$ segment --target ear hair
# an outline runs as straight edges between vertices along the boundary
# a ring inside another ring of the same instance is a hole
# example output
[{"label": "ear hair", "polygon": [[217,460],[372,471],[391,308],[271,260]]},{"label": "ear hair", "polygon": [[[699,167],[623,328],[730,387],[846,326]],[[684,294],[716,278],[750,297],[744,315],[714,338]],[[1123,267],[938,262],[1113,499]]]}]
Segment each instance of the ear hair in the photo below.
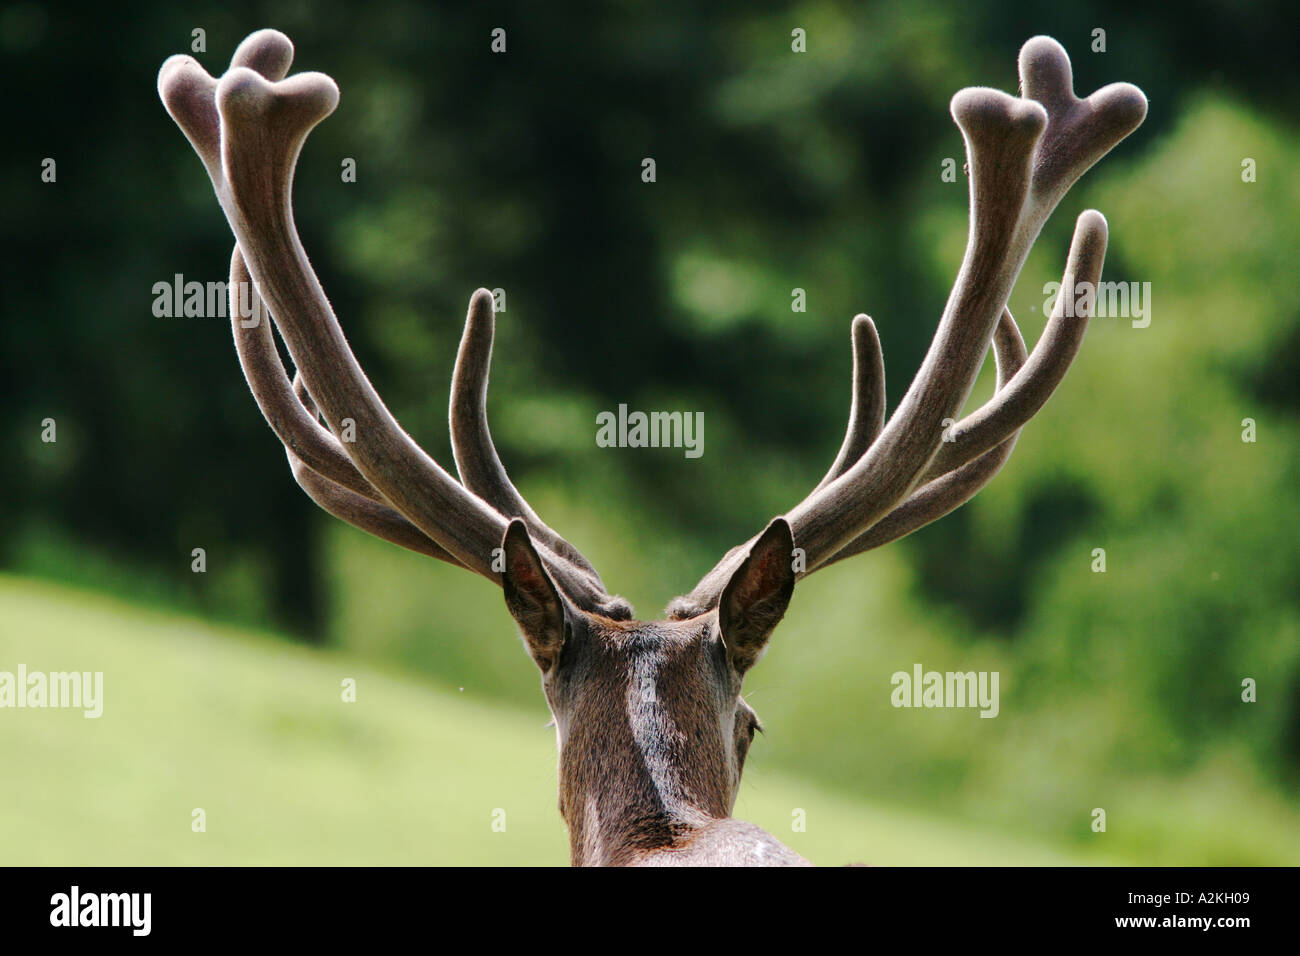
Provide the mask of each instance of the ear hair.
[{"label": "ear hair", "polygon": [[516,622],[528,651],[544,674],[558,661],[565,635],[565,612],[562,598],[534,548],[523,520],[515,517],[507,527],[502,544],[505,562],[502,583],[507,608]]},{"label": "ear hair", "polygon": [[720,633],[734,667],[742,673],[755,664],[764,652],[772,632],[783,617],[792,595],[795,582],[793,534],[788,523],[782,516],[772,521],[755,543],[722,592],[718,608]]}]

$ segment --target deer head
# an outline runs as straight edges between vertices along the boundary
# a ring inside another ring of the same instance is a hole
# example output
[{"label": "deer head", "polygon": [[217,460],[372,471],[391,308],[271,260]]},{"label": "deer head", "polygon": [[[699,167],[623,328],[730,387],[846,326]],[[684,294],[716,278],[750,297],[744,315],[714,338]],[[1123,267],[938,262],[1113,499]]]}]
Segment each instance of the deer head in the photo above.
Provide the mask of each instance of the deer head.
[{"label": "deer head", "polygon": [[[459,482],[422,450],[396,422],[356,360],[299,240],[290,204],[294,166],[306,135],[338,105],[338,87],[322,73],[287,74],[293,50],[285,35],[265,29],[245,39],[219,81],[188,56],[171,57],[159,73],[161,99],[203,161],[236,240],[231,266],[231,316],[237,353],[252,393],[284,448],[296,481],[325,511],[386,540],[477,573],[501,586],[554,714],[560,753],[560,808],[570,831],[573,863],[804,863],[800,857],[757,828],[729,818],[758,718],[741,696],[742,678],[762,655],[800,577],[910,533],[966,502],[1006,463],[1022,426],[1044,405],[1078,352],[1092,300],[1073,296],[1099,281],[1107,239],[1106,220],[1091,209],[1078,216],[1056,307],[1031,355],[1005,305],[1030,248],[1061,197],[1084,172],[1143,121],[1147,100],[1130,84],[1112,84],[1081,100],[1073,94],[1070,63],[1060,44],[1043,36],[1027,41],[1019,57],[1022,98],[984,87],[956,93],[950,110],[965,140],[971,197],[968,247],[930,349],[906,394],[886,424],[881,347],[870,317],[852,320],[853,377],[847,434],[832,466],[804,500],[723,557],[690,593],[671,602],[664,621],[636,622],[628,602],[610,593],[589,561],[538,516],[512,484],[495,450],[485,412],[494,318],[493,296],[482,288],[472,295],[451,386],[450,429]],[[979,409],[958,419],[991,344],[998,370],[995,395]],[[236,306],[251,279],[255,304],[265,303],[297,370],[290,381],[268,324]]]}]

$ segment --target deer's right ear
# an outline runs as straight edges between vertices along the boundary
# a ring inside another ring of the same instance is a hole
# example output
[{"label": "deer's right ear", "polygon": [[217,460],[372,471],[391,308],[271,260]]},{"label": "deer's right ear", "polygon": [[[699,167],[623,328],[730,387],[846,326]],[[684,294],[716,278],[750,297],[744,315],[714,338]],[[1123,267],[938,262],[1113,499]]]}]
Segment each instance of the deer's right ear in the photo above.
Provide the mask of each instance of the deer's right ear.
[{"label": "deer's right ear", "polygon": [[722,638],[734,668],[742,673],[755,664],[765,650],[771,634],[784,615],[793,592],[795,581],[792,532],[787,521],[779,517],[771,522],[752,547],[746,559],[734,573],[723,591],[718,605],[718,619]]},{"label": "deer's right ear", "polygon": [[507,607],[520,629],[524,641],[532,657],[543,672],[549,671],[558,660],[565,633],[564,605],[558,591],[534,548],[523,520],[516,517],[509,524],[503,539],[504,567],[502,582]]}]

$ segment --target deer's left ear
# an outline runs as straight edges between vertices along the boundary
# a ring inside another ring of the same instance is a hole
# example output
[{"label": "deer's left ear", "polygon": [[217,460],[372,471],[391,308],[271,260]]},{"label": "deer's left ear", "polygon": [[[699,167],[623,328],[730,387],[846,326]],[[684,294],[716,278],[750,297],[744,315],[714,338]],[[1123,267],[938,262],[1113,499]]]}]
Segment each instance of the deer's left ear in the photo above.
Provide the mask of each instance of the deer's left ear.
[{"label": "deer's left ear", "polygon": [[564,605],[558,591],[535,550],[522,519],[514,518],[509,524],[502,543],[505,565],[502,581],[507,608],[519,626],[524,641],[532,657],[544,673],[550,670],[558,660],[565,633]]},{"label": "deer's left ear", "polygon": [[742,673],[755,664],[762,655],[772,632],[784,615],[793,592],[795,582],[793,537],[788,521],[779,517],[773,520],[754,544],[745,560],[732,576],[721,594],[718,611],[721,635],[734,667]]}]

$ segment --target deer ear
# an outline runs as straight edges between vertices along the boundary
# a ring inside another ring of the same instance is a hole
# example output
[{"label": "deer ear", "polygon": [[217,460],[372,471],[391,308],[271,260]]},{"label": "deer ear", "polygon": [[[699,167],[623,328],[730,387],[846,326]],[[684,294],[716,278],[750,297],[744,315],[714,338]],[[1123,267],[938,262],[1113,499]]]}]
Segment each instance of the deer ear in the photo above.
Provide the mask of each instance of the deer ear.
[{"label": "deer ear", "polygon": [[506,605],[517,624],[529,653],[543,672],[549,671],[558,660],[565,633],[564,607],[560,595],[531,542],[524,521],[515,517],[509,524],[503,539],[504,567],[502,581]]},{"label": "deer ear", "polygon": [[795,577],[793,566],[794,541],[788,521],[779,517],[773,520],[754,544],[745,560],[732,576],[721,594],[718,611],[720,632],[734,667],[742,673],[755,664],[764,652],[771,634],[784,615],[793,592]]}]

